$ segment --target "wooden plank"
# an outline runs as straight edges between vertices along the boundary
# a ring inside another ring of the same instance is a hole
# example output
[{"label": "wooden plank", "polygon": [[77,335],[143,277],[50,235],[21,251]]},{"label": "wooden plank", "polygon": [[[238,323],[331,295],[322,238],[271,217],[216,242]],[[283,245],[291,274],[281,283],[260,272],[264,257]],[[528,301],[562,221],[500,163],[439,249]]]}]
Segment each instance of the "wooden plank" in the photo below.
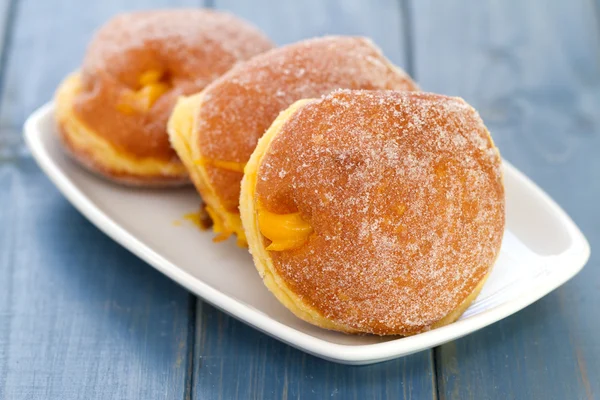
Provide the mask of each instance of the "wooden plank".
[{"label": "wooden plank", "polygon": [[16,0],[2,0],[0,3],[0,52],[4,52],[5,47],[7,40],[7,33],[11,32],[12,26],[12,17],[14,17],[14,11]]},{"label": "wooden plank", "polygon": [[[0,372],[0,399],[174,399],[188,397],[194,322],[195,297],[120,247],[85,220],[54,188],[33,162],[16,145],[0,165]],[[13,31],[6,35],[9,39],[7,63],[2,74],[3,91],[0,103],[0,135],[21,145],[21,127],[26,116],[34,109],[51,98],[55,87],[63,76],[77,67],[93,30],[115,13],[125,9],[121,1],[84,2],[73,0],[56,0],[48,1],[24,0],[17,4]],[[173,5],[173,0],[135,0],[127,3],[127,9]],[[195,5],[196,1],[176,1],[182,5]]]},{"label": "wooden plank", "polygon": [[184,398],[189,360],[188,346],[193,338],[189,331],[190,307],[195,299],[180,287],[119,246],[84,219],[58,192],[30,159],[21,159],[16,164],[3,164],[0,168],[0,275],[0,399],[171,399]]},{"label": "wooden plank", "polygon": [[[593,249],[600,245],[600,217],[597,200],[600,196],[600,115],[600,33],[598,23],[598,9],[589,1],[480,1],[459,8],[455,2],[412,1],[412,23],[414,27],[415,71],[423,89],[462,96],[481,112],[504,156],[529,175],[564,207],[587,235]],[[478,333],[436,349],[436,360],[440,398],[472,399],[491,398],[523,398],[590,399],[600,397],[600,321],[597,317],[600,300],[600,257],[592,253],[592,258],[582,273],[563,287],[519,313]]]},{"label": "wooden plank", "polygon": [[198,314],[196,348],[194,363],[193,398],[207,399],[321,399],[330,397],[344,399],[430,399],[435,397],[431,352],[427,351],[403,358],[383,363],[360,367],[337,364],[316,358],[273,339],[241,323],[206,304],[199,303]]},{"label": "wooden plank", "polygon": [[[13,25],[16,0],[4,0],[0,2],[0,94],[2,89],[2,74],[5,69],[4,67],[6,63],[7,55],[7,47],[8,35],[12,30]],[[12,156],[14,152],[15,145],[18,141],[16,135],[9,135],[1,133],[0,129],[0,162]]]},{"label": "wooden plank", "polygon": [[379,0],[367,3],[358,0],[346,1],[342,0],[334,1],[309,0],[300,2],[289,0],[273,2],[268,0],[252,1],[230,0],[216,0],[214,4],[215,8],[228,10],[254,23],[278,44],[285,44],[308,38],[329,34],[363,35],[371,37],[392,61],[403,67],[407,68],[406,52],[404,36],[405,23],[402,7],[402,1],[388,0]]},{"label": "wooden plank", "polygon": [[[196,354],[194,361],[193,398],[204,399],[241,399],[252,398],[261,399],[316,398],[394,399],[405,398],[426,399],[435,397],[435,392],[431,353],[427,351],[405,358],[373,366],[355,367],[340,365],[321,360],[285,345],[223,314],[212,307],[199,301],[196,346]],[[282,2],[217,0],[215,8],[227,9],[255,23],[278,43],[283,44],[326,33],[370,35],[394,62],[406,66],[403,36],[403,18],[399,2],[388,0],[368,3],[357,1],[326,1]]]}]

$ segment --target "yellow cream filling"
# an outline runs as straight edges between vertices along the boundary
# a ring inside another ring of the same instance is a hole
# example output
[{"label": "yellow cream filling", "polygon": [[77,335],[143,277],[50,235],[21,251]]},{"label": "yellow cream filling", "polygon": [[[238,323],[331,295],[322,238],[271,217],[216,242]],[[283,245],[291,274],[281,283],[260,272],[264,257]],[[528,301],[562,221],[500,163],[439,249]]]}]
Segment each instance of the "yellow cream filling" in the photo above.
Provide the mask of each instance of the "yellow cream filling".
[{"label": "yellow cream filling", "polygon": [[188,213],[183,216],[184,219],[191,222],[199,228],[203,230],[204,230],[200,217],[200,214],[197,212],[191,212],[193,213]]},{"label": "yellow cream filling", "polygon": [[274,251],[280,251],[289,250],[301,247],[307,241],[309,236],[313,231],[312,226],[302,218],[299,212],[286,214],[276,214],[263,209],[259,207],[258,216],[258,223],[261,234],[272,242],[265,250]]},{"label": "yellow cream filling", "polygon": [[124,92],[121,98],[121,102],[117,106],[118,111],[129,115],[138,112],[147,112],[161,96],[172,88],[164,79],[164,73],[157,70],[150,70],[140,76],[139,81],[141,88],[135,91],[131,90]]},{"label": "yellow cream filling", "polygon": [[[268,238],[261,230],[259,218],[261,211],[257,204],[255,193],[258,169],[271,142],[280,130],[287,119],[311,100],[299,100],[280,114],[260,140],[245,169],[240,199],[240,212],[242,220],[248,239],[248,243],[257,269],[267,287],[279,300],[285,306],[300,318],[313,324],[329,329],[333,329],[348,332],[354,332],[352,328],[326,319],[315,309],[306,303],[292,290],[288,286],[281,276],[277,274],[271,258],[264,244],[264,237]],[[267,231],[270,229],[269,218],[267,216]],[[271,235],[271,231],[266,233],[277,239],[277,234]],[[293,221],[296,217],[284,217]]]},{"label": "yellow cream filling", "polygon": [[246,238],[239,215],[228,211],[223,205],[210,182],[206,170],[203,166],[209,163],[218,167],[228,166],[228,170],[243,171],[243,167],[237,163],[224,161],[212,160],[201,157],[197,146],[191,146],[190,143],[198,143],[197,132],[194,132],[195,120],[195,114],[202,103],[202,93],[188,97],[183,97],[179,99],[172,113],[168,123],[168,130],[171,144],[186,167],[196,187],[206,204],[206,210],[213,222],[213,230],[216,235],[215,241],[223,241],[233,234],[237,235],[237,244],[241,247],[247,247]]},{"label": "yellow cream filling", "polygon": [[74,148],[90,155],[94,162],[112,171],[125,173],[137,176],[186,176],[185,167],[178,163],[170,163],[150,158],[139,159],[129,156],[113,147],[113,145],[101,136],[97,134],[82,121],[77,116],[73,111],[73,105],[77,96],[81,91],[81,81],[80,74],[76,72],[68,76],[59,87],[56,94],[56,117],[67,133],[68,138]]},{"label": "yellow cream filling", "polygon": [[[218,235],[212,240],[215,242],[220,242],[229,238],[235,232],[237,236],[237,245],[241,247],[247,247],[246,238],[240,220],[239,225],[236,224],[239,217],[236,219],[231,218],[229,220],[221,217],[221,214],[217,213],[211,206],[206,206],[206,210],[213,222],[213,232]],[[230,212],[226,214],[232,215]]]},{"label": "yellow cream filling", "polygon": [[[350,333],[357,332],[354,328],[335,321],[330,320],[321,315],[319,311],[309,305],[293,291],[276,271],[271,257],[264,244],[265,233],[272,236],[270,230],[273,226],[267,216],[267,227],[265,231],[261,219],[261,210],[256,198],[257,173],[271,142],[280,131],[285,121],[310,100],[300,100],[281,113],[264,135],[259,141],[258,145],[251,157],[246,168],[241,190],[240,205],[241,217],[248,236],[248,242],[256,267],[268,289],[277,297],[280,302],[297,316],[305,321],[324,328],[342,331]],[[479,293],[485,281],[483,278],[473,292],[455,310],[432,326],[433,329],[457,320]],[[339,298],[344,301],[349,297],[343,293],[338,293]],[[405,210],[405,206],[400,206],[398,211],[401,215]],[[285,218],[294,221],[297,217],[290,217],[284,214]]]}]

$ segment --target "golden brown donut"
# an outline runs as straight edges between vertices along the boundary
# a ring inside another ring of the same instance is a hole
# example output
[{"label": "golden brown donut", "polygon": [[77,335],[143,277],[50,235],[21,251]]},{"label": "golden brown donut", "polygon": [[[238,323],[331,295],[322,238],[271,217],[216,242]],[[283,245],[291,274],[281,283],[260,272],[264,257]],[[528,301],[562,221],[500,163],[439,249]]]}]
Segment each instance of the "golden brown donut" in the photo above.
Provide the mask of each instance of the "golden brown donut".
[{"label": "golden brown donut", "polygon": [[172,144],[189,171],[193,181],[207,205],[207,209],[214,221],[213,229],[218,235],[215,240],[223,240],[233,233],[237,234],[239,244],[246,244],[239,216],[239,187],[243,174],[243,169],[259,139],[280,112],[299,99],[322,96],[337,88],[417,90],[417,86],[406,73],[390,63],[370,40],[359,37],[333,36],[303,41],[269,51],[237,66],[207,87],[202,93],[179,101],[169,122],[169,131]]},{"label": "golden brown donut", "polygon": [[241,216],[255,264],[267,287],[286,307],[303,320],[321,327],[349,333],[371,333],[381,335],[411,335],[453,322],[461,315],[478,294],[499,253],[505,224],[505,201],[499,153],[477,112],[461,99],[421,92],[365,91],[340,90],[320,99],[298,101],[279,116],[259,142],[245,170],[240,202]]},{"label": "golden brown donut", "polygon": [[197,92],[228,70],[236,63],[272,48],[272,43],[252,25],[228,13],[197,9],[180,9],[126,13],[113,18],[98,31],[89,45],[81,70],[67,77],[56,92],[56,115],[61,138],[72,155],[90,169],[114,180],[134,185],[171,185],[189,182],[187,172],[170,146],[166,129],[166,123],[177,97]]}]

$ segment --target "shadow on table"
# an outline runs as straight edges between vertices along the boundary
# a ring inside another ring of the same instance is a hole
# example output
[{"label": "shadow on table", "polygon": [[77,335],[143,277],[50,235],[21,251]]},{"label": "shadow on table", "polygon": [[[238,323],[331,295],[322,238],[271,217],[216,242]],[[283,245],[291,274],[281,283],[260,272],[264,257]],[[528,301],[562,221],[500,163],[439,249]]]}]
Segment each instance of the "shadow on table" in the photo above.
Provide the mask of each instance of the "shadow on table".
[{"label": "shadow on table", "polygon": [[[523,356],[524,347],[537,345],[523,340],[538,335],[541,328],[552,320],[557,299],[550,298],[537,303],[518,314],[473,334],[430,351],[426,351],[392,361],[366,366],[347,366],[326,361],[304,353],[267,336],[219,311],[213,307],[199,301],[196,346],[194,387],[201,395],[221,395],[226,398],[256,390],[259,396],[276,398],[286,393],[293,398],[307,395],[348,397],[363,398],[375,397],[394,398],[430,398],[435,390],[434,381],[446,387],[459,382],[458,376],[468,370],[472,374],[491,362],[506,365],[507,357],[515,358]],[[484,377],[491,382],[492,377]]]}]

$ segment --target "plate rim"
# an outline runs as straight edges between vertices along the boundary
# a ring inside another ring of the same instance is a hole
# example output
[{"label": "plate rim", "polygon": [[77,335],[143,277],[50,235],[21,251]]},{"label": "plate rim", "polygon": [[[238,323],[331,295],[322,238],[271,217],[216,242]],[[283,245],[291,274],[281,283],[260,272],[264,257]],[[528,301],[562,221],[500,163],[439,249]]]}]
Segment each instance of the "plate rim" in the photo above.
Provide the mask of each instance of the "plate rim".
[{"label": "plate rim", "polygon": [[162,273],[196,295],[224,312],[266,334],[305,352],[331,361],[348,364],[370,364],[404,356],[434,347],[476,331],[517,312],[548,294],[580,272],[590,257],[590,246],[584,235],[564,210],[547,194],[526,176],[504,159],[504,168],[510,171],[519,182],[538,194],[540,199],[560,221],[571,239],[571,245],[564,252],[546,258],[553,271],[544,282],[494,308],[436,329],[413,336],[399,338],[384,342],[359,345],[349,345],[330,342],[295,329],[222,292],[175,265],[146,245],[108,216],[72,181],[56,163],[40,137],[49,133],[39,124],[49,118],[53,119],[54,102],[48,102],[29,115],[24,125],[24,137],[34,159],[42,170],[70,203],[84,216],[103,232],[118,243]]}]

